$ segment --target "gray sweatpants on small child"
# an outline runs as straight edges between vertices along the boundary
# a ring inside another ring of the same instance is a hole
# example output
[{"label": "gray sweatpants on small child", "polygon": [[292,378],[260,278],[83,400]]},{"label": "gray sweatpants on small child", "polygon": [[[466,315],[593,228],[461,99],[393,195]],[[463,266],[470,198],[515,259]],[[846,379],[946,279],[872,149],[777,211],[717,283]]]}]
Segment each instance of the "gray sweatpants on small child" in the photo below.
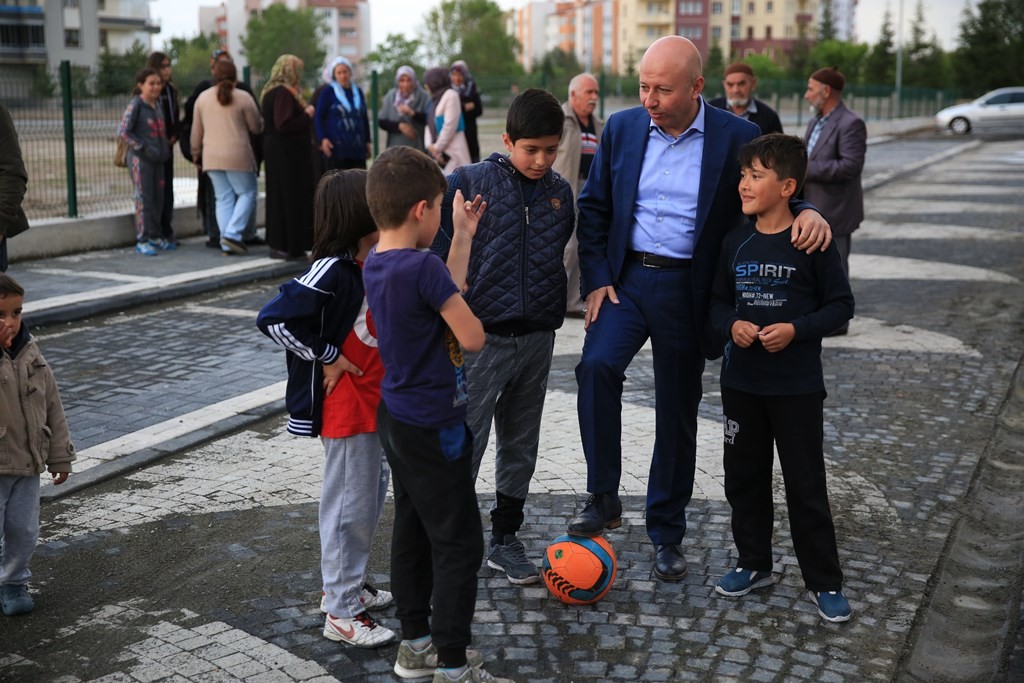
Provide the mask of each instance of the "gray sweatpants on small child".
[{"label": "gray sweatpants on small child", "polygon": [[0,476],[0,527],[2,534],[0,541],[0,584],[26,585],[31,576],[28,566],[37,544],[39,535],[40,487],[40,475],[16,476]]},{"label": "gray sweatpants on small child", "polygon": [[319,515],[319,528],[321,543],[321,569],[327,610],[332,616],[350,619],[365,609],[360,600],[373,535],[382,511],[391,474],[376,432],[341,438],[321,438],[326,452]]}]

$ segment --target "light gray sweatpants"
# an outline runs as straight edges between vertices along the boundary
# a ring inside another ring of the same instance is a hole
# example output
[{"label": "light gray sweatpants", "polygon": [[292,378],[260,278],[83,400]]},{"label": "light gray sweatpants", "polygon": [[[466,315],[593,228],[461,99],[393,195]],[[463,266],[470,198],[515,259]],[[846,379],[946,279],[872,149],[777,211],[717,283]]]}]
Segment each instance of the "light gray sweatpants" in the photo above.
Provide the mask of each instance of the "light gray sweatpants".
[{"label": "light gray sweatpants", "polygon": [[327,611],[335,617],[351,618],[365,609],[360,600],[373,535],[382,511],[391,474],[376,432],[342,438],[321,438],[326,452],[319,515],[319,530],[321,542],[321,567]]},{"label": "light gray sweatpants", "polygon": [[39,538],[40,484],[39,474],[31,476],[0,476],[0,527],[2,534],[0,541],[0,585],[6,584],[21,585],[27,584],[31,576],[28,566]]}]

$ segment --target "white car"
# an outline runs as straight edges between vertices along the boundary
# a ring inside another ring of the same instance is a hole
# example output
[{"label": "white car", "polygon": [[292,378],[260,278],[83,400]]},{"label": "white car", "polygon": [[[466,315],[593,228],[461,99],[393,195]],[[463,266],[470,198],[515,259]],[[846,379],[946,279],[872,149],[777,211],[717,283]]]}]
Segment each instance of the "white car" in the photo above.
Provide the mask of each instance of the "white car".
[{"label": "white car", "polygon": [[940,130],[948,129],[957,134],[966,134],[973,130],[1019,129],[1024,130],[1024,87],[1007,87],[992,91],[969,103],[949,107],[938,112],[935,116],[936,124]]}]

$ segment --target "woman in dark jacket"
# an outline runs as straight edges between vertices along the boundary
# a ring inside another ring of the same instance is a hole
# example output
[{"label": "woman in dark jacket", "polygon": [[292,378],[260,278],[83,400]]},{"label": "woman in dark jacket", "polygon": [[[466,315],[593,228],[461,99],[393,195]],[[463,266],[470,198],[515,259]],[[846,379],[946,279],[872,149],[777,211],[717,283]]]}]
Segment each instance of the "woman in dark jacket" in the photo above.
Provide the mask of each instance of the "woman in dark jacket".
[{"label": "woman in dark jacket", "polygon": [[327,169],[366,169],[366,161],[371,155],[370,129],[365,97],[359,87],[352,79],[352,64],[348,59],[338,56],[328,66],[331,71],[324,70],[324,81],[330,86],[323,90],[316,105],[315,126],[321,152],[327,161]]},{"label": "woman in dark jacket", "polygon": [[465,61],[459,60],[452,64],[450,71],[451,87],[458,92],[462,106],[466,140],[469,148],[471,161],[475,163],[480,161],[480,152],[478,136],[477,118],[483,114],[482,100],[476,84],[469,71]]},{"label": "woman in dark jacket", "polygon": [[266,238],[272,258],[287,259],[304,259],[312,244],[314,180],[309,155],[309,131],[314,111],[313,106],[306,103],[299,91],[303,62],[297,56],[285,54],[278,58],[273,67],[270,79],[264,87],[260,98],[264,129],[263,147],[266,176]]},{"label": "woman in dark jacket", "polygon": [[174,146],[180,135],[180,96],[172,78],[172,66],[170,57],[162,52],[152,52],[147,59],[146,66],[155,69],[164,83],[159,100],[159,105],[164,117],[167,137],[172,153],[164,165],[164,198],[160,221],[162,238],[170,245],[176,245],[172,223],[174,204],[173,182],[174,178]]}]

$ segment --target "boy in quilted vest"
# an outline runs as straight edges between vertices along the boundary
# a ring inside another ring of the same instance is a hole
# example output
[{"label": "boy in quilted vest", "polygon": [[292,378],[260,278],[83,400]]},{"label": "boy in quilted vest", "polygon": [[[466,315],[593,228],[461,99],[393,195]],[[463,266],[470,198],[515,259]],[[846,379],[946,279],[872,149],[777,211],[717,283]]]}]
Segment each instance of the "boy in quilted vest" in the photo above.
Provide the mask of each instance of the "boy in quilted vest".
[{"label": "boy in quilted vest", "polygon": [[448,177],[448,188],[442,203],[441,226],[432,248],[446,258],[451,244],[453,196],[458,189],[466,199],[480,196],[489,205],[479,224],[471,249],[465,298],[474,314],[483,322],[487,341],[481,352],[465,354],[469,405],[467,422],[474,436],[473,477],[477,476],[493,420],[496,434],[495,498],[491,510],[491,534],[487,565],[504,572],[511,583],[519,585],[538,582],[541,576],[516,534],[524,522],[524,505],[537,460],[540,426],[555,335],[565,318],[567,283],[561,256],[576,224],[571,185],[552,170],[565,121],[559,100],[544,90],[528,89],[514,99],[509,108],[503,140],[509,155],[495,153],[484,161],[459,168]]},{"label": "boy in quilted vest", "polygon": [[28,566],[39,537],[39,508],[40,474],[48,469],[57,485],[64,483],[70,474],[75,454],[54,376],[22,321],[24,290],[11,276],[0,273],[0,519],[4,520],[0,534],[0,609],[8,616],[30,613],[35,606],[26,586],[31,576]]}]

